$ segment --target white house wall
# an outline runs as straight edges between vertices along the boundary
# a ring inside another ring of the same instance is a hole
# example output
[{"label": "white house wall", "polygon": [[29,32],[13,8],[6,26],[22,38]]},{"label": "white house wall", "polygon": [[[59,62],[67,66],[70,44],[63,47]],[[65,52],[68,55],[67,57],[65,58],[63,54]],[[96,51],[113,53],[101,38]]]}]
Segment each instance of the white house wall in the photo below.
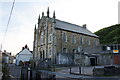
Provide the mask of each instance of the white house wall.
[{"label": "white house wall", "polygon": [[33,55],[29,50],[25,49],[19,53],[16,57],[16,65],[20,65],[19,64],[20,61],[24,62],[25,61],[29,61],[33,56]]}]

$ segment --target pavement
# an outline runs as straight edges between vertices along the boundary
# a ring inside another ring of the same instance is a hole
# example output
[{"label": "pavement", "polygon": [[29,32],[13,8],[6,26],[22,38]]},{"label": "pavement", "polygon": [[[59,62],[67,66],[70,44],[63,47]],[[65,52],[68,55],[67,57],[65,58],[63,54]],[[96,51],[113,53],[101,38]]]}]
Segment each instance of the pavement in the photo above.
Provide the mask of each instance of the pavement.
[{"label": "pavement", "polygon": [[[66,80],[70,80],[65,78],[67,77],[70,78],[71,77],[72,78],[76,78],[73,80],[120,80],[120,76],[93,76],[93,71],[94,67],[104,67],[102,66],[93,66],[91,67],[81,67],[81,74],[79,74],[79,68],[77,67],[72,67],[71,70],[72,75],[71,73],[70,75],[70,68],[62,68],[64,69],[56,72],[60,74],[57,75],[58,80],[61,78],[63,79],[64,77]],[[75,75],[76,74],[78,75]]]},{"label": "pavement", "polygon": [[[93,71],[94,67],[81,67],[81,74],[88,75],[92,76],[93,75]],[[71,67],[71,73],[75,74],[79,74],[79,67]],[[70,68],[69,67],[67,68],[62,68],[64,69],[56,72],[68,74],[70,73]]]}]

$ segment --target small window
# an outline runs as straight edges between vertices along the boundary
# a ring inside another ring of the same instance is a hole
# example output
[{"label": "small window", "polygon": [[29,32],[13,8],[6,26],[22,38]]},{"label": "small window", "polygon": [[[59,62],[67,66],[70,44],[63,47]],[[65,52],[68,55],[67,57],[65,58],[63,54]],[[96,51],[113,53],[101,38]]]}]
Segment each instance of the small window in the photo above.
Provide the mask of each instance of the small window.
[{"label": "small window", "polygon": [[111,50],[113,50],[113,45],[111,45]]},{"label": "small window", "polygon": [[116,46],[115,44],[114,49],[117,50],[117,45]]},{"label": "small window", "polygon": [[73,53],[76,53],[76,49],[73,49]]},{"label": "small window", "polygon": [[76,37],[73,33],[71,36],[71,41],[72,43],[76,43]]},{"label": "small window", "polygon": [[106,50],[106,46],[102,46],[102,50]]},{"label": "small window", "polygon": [[107,46],[107,50],[111,50],[109,46]]},{"label": "small window", "polygon": [[120,50],[120,45],[118,45],[118,49]]},{"label": "small window", "polygon": [[83,38],[84,37],[80,36],[80,44],[83,44]]},{"label": "small window", "polygon": [[65,48],[63,48],[63,53],[67,53],[67,49]]},{"label": "small window", "polygon": [[95,44],[97,47],[98,43],[98,42],[99,41],[95,40]]},{"label": "small window", "polygon": [[64,31],[64,33],[62,33],[62,40],[65,42],[67,42],[67,35]]},{"label": "small window", "polygon": [[86,41],[87,45],[90,45],[90,38],[87,38]]}]

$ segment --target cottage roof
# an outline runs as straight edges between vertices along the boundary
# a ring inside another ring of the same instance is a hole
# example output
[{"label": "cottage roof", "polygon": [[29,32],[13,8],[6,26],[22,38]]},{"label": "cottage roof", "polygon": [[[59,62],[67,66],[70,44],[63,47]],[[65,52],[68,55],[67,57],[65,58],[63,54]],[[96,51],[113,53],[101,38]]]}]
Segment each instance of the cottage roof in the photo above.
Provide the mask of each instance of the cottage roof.
[{"label": "cottage roof", "polygon": [[89,30],[77,25],[73,24],[63,21],[56,19],[55,23],[56,21],[55,26],[56,28],[70,31],[83,34],[91,36],[99,38],[98,37],[98,36],[89,31]]}]

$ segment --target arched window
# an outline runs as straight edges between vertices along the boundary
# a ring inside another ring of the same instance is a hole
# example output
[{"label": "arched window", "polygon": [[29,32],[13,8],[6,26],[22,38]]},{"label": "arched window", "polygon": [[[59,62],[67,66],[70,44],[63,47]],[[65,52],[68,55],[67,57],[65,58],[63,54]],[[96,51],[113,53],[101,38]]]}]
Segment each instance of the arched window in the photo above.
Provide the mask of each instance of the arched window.
[{"label": "arched window", "polygon": [[43,60],[45,57],[45,53],[43,49]]},{"label": "arched window", "polygon": [[40,51],[40,59],[42,59],[42,51]]},{"label": "arched window", "polygon": [[43,45],[44,43],[44,32],[41,32],[40,40],[40,44]]}]

